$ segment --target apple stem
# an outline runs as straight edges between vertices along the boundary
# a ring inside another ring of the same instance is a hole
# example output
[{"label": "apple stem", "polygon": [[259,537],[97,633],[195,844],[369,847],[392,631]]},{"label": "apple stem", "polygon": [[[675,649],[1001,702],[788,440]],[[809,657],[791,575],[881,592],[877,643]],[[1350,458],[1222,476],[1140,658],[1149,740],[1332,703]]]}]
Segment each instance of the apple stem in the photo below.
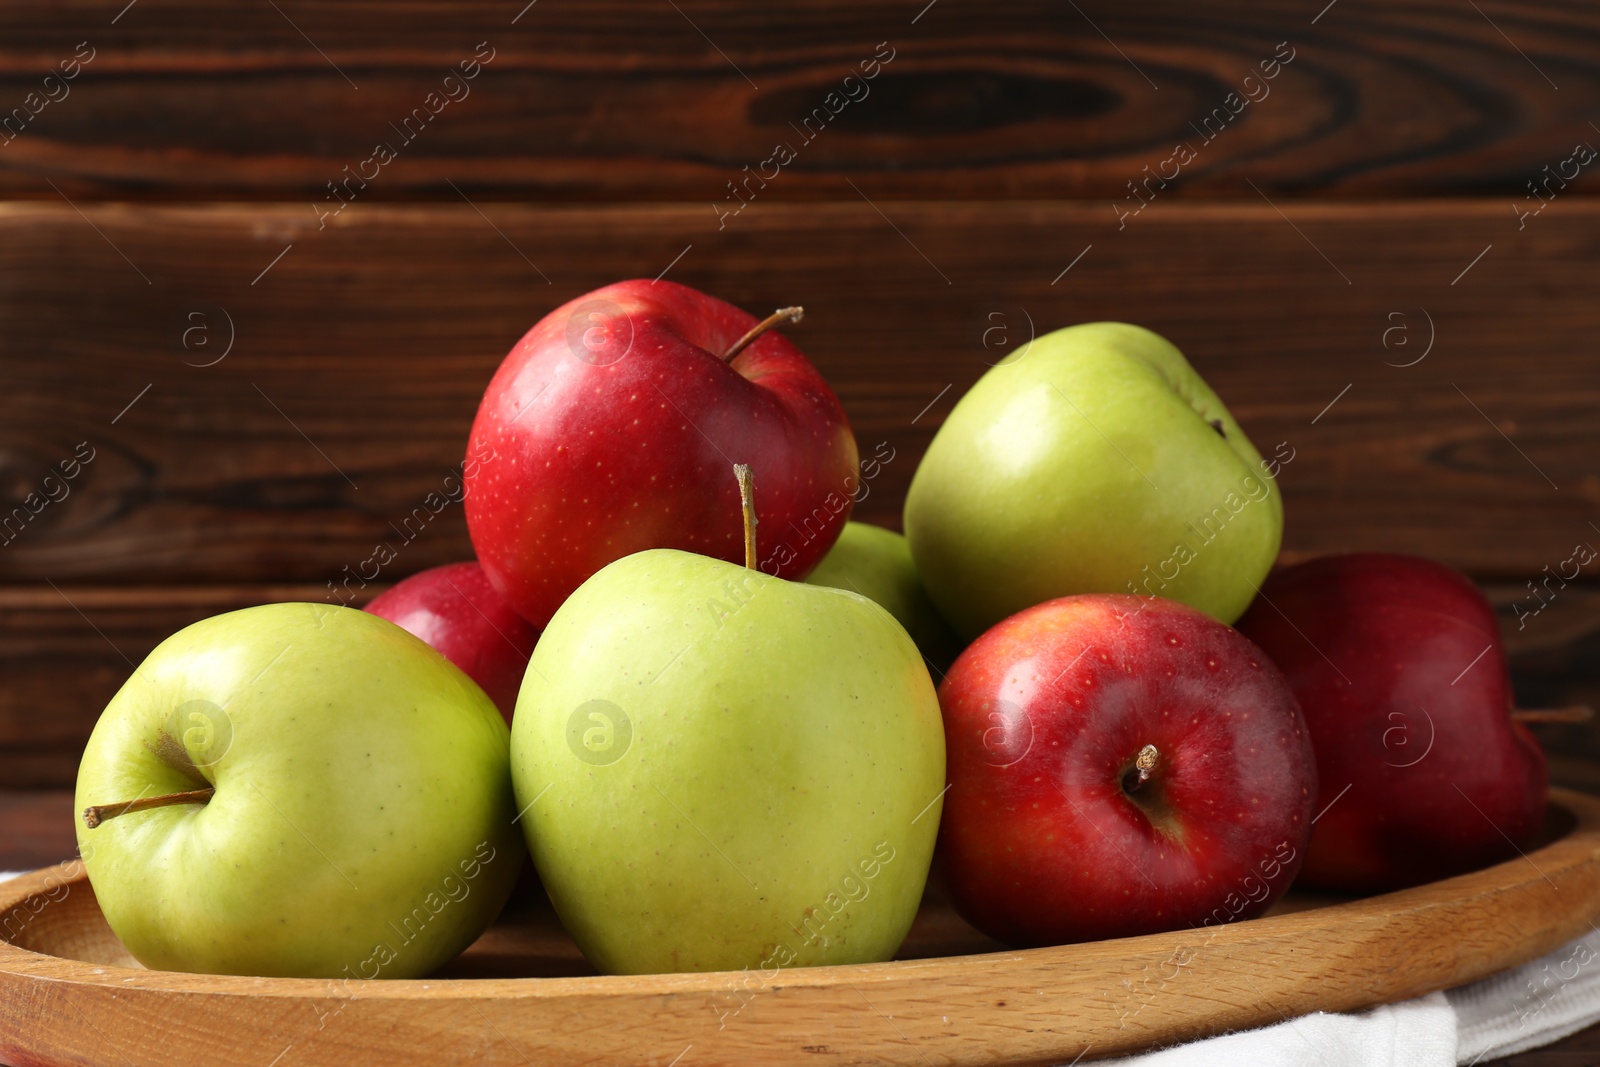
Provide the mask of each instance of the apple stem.
[{"label": "apple stem", "polygon": [[757,520],[753,500],[753,472],[747,464],[734,464],[734,471],[739,487],[743,524],[745,560],[745,567],[753,570],[757,569],[757,549],[756,534]]},{"label": "apple stem", "polygon": [[804,307],[792,306],[778,309],[771,315],[754,326],[732,345],[722,357],[723,362],[731,361],[747,346],[778,323],[785,321],[796,323],[803,319]]},{"label": "apple stem", "polygon": [[1137,755],[1133,769],[1124,777],[1123,784],[1124,790],[1128,792],[1136,791],[1150,779],[1159,761],[1159,750],[1152,744],[1145,744]]},{"label": "apple stem", "polygon": [[86,828],[93,829],[105,821],[127,813],[171,805],[189,803],[207,803],[215,793],[214,788],[207,788],[159,796],[138,798],[132,801],[116,804],[90,806],[84,809],[82,815]]},{"label": "apple stem", "polygon": [[1586,705],[1573,705],[1568,707],[1547,709],[1513,709],[1510,714],[1513,721],[1525,723],[1582,723],[1590,720],[1594,714],[1593,709]]}]

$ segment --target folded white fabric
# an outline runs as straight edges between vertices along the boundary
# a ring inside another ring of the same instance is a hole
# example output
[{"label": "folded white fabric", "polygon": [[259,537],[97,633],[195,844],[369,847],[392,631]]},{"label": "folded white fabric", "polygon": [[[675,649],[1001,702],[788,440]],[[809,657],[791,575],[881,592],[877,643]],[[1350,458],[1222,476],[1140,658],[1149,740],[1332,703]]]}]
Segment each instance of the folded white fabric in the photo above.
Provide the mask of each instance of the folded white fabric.
[{"label": "folded white fabric", "polygon": [[1457,1042],[1455,1013],[1442,992],[1378,1008],[1358,1015],[1318,1013],[1296,1017],[1263,1028],[1216,1037],[1137,1056],[1102,1062],[1120,1067],[1366,1067],[1455,1067]]},{"label": "folded white fabric", "polygon": [[1600,1021],[1600,930],[1592,932],[1531,964],[1446,993],[1457,1016],[1458,1063],[1469,1064],[1492,1060],[1548,1044]]},{"label": "folded white fabric", "polygon": [[1600,936],[1599,929],[1534,962],[1475,983],[1358,1014],[1310,1014],[1254,1030],[1207,1039],[1146,1054],[1103,1062],[1121,1067],[1385,1067],[1467,1067],[1555,1042],[1600,1020]]}]

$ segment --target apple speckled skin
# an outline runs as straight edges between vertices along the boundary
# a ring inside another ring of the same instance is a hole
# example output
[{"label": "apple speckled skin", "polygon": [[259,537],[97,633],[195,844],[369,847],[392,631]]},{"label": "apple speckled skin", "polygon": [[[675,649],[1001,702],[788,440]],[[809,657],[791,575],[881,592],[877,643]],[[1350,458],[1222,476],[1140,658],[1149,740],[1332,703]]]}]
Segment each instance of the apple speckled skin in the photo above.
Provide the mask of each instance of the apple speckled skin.
[{"label": "apple speckled skin", "polygon": [[1360,553],[1322,557],[1276,572],[1263,587],[1263,599],[1240,620],[1239,628],[1275,660],[1299,698],[1315,745],[1325,813],[1315,826],[1302,879],[1308,886],[1347,892],[1377,892],[1428,882],[1511,859],[1532,843],[1543,824],[1548,785],[1546,759],[1531,730],[1510,718],[1513,701],[1507,661],[1493,607],[1466,576],[1431,560],[1389,554]]},{"label": "apple speckled skin", "polygon": [[215,786],[210,801],[125,813],[89,829],[79,819],[77,837],[91,883],[108,923],[135,958],[152,969],[282,977],[411,978],[424,976],[465,949],[498,915],[524,862],[508,770],[508,729],[496,708],[474,683],[425,643],[384,619],[349,608],[287,602],[230,612],[186,627],[157,647],[111,701],[94,729],[79,767],[77,809]]},{"label": "apple speckled skin", "polygon": [[431,568],[405,578],[367,604],[364,610],[393,622],[428,643],[473,679],[494,702],[509,725],[526,666],[539,634],[491,586],[479,563],[464,562]]},{"label": "apple speckled skin", "polygon": [[1230,624],[1243,613],[1277,555],[1282,529],[1282,499],[1259,454],[1220,400],[1171,343],[1147,329],[1123,323],[1099,322],[1065,328],[1038,338],[984,375],[950,412],[915,473],[905,504],[904,527],[918,572],[942,615],[969,639],[1011,614],[1054,597],[1085,593],[1155,595],[1180,600]]},{"label": "apple speckled skin", "polygon": [[782,968],[888,960],[900,946],[917,911],[933,851],[944,781],[944,741],[935,691],[914,642],[883,608],[854,593],[780,580],[743,567],[675,550],[652,550],[614,562],[586,582],[556,613],[536,649],[519,700],[512,736],[513,777],[534,862],[564,925],[592,964],[609,974]]},{"label": "apple speckled skin", "polygon": [[[1250,918],[1266,910],[1288,887],[1305,856],[1316,793],[1316,769],[1308,731],[1286,681],[1267,657],[1238,632],[1191,608],[1161,598],[1085,595],[1049,601],[1009,618],[985,633],[958,658],[938,691],[946,724],[950,782],[939,844],[939,863],[959,912],[983,932],[1012,945],[1034,946],[1123,937]],[[1139,755],[1147,744],[1159,753],[1147,780],[1130,789]]]},{"label": "apple speckled skin", "polygon": [[842,407],[822,377],[794,344],[771,329],[726,364],[720,357],[759,320],[734,306],[671,281],[634,280],[606,286],[549,312],[508,354],[485,392],[471,432],[465,476],[465,513],[475,553],[496,589],[538,629],[575,588],[606,564],[641,549],[675,548],[733,561],[743,560],[738,489],[726,473],[735,462],[753,466],[762,481],[757,510],[765,544],[763,568],[784,578],[803,578],[831,547],[849,515],[859,482],[857,446]]}]

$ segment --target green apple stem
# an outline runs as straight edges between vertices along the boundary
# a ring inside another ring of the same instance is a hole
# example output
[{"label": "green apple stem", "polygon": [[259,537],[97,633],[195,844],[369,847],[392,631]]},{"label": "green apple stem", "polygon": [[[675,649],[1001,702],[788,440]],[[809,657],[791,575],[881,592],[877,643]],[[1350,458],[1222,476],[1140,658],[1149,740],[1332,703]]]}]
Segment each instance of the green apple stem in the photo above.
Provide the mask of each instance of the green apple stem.
[{"label": "green apple stem", "polygon": [[734,470],[739,487],[743,524],[745,559],[745,565],[748,569],[757,570],[757,551],[756,532],[757,520],[753,500],[753,472],[747,464],[734,464]]},{"label": "green apple stem", "polygon": [[1123,784],[1124,791],[1130,793],[1137,791],[1150,779],[1159,761],[1159,750],[1152,744],[1145,744],[1137,755],[1134,766],[1124,775]]},{"label": "green apple stem", "polygon": [[214,788],[207,788],[159,796],[138,798],[132,801],[118,804],[98,805],[85,808],[82,815],[86,828],[93,829],[98,827],[102,822],[130,812],[141,811],[164,806],[188,803],[207,803],[215,793]]},{"label": "green apple stem", "polygon": [[803,307],[793,306],[779,309],[753,327],[731,346],[722,357],[724,362],[728,362],[735,358],[742,350],[764,333],[781,322],[786,321],[794,323],[801,321],[804,313]]},{"label": "green apple stem", "polygon": [[1594,713],[1592,708],[1586,705],[1573,705],[1569,707],[1545,709],[1513,709],[1510,714],[1514,721],[1525,723],[1579,723],[1586,722],[1593,718]]}]

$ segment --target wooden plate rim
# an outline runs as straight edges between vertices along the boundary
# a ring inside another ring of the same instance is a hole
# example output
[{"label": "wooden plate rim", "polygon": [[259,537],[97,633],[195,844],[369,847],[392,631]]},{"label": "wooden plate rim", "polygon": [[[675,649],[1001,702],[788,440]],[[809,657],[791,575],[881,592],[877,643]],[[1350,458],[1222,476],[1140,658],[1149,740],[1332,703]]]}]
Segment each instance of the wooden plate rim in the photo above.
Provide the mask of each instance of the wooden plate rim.
[{"label": "wooden plate rim", "polygon": [[[65,959],[0,942],[0,1006],[80,1003],[126,1020],[209,1017],[188,1046],[169,1030],[143,1063],[203,1064],[273,1039],[259,1010],[225,1011],[243,997],[316,1007],[337,1004],[342,1026],[360,1027],[341,1038],[321,1035],[328,1048],[308,1062],[345,1067],[387,1056],[446,1051],[486,1022],[521,1054],[602,1062],[638,1062],[670,1044],[662,1063],[690,1043],[714,1041],[718,1062],[761,1064],[808,1062],[822,1048],[845,1062],[1060,1064],[1090,1053],[1097,1058],[1259,1025],[1311,1011],[1353,1011],[1463,984],[1547,954],[1587,930],[1600,912],[1600,799],[1554,788],[1550,803],[1573,818],[1565,834],[1534,852],[1483,870],[1389,894],[1232,924],[1084,944],[885,963],[796,969],[769,976],[759,971],[633,976],[342,981],[182,974]],[[132,1062],[124,1045],[82,1030],[69,1013],[31,1008],[12,1018],[0,1010],[0,1050],[32,1055],[26,1062],[91,1062],[88,1050],[115,1049],[119,1063]],[[0,884],[0,917],[52,886],[83,884],[82,866],[74,860]],[[1205,978],[1179,979],[1174,992],[1145,996],[1155,976],[1199,944]],[[763,1007],[726,1028],[706,1010],[758,996]],[[451,1000],[466,1001],[475,1010],[451,1015]]]},{"label": "wooden plate rim", "polygon": [[[1409,889],[1316,908],[1220,926],[1212,944],[1238,944],[1251,941],[1292,939],[1299,934],[1344,926],[1351,921],[1441,907],[1540,880],[1548,881],[1600,859],[1600,798],[1553,787],[1549,803],[1574,817],[1571,831],[1535,851],[1491,867]],[[1193,930],[1066,945],[882,963],[801,968],[783,972],[777,986],[792,988],[908,977],[931,980],[953,976],[976,965],[1034,964],[1042,968],[1071,964],[1091,953],[1127,959],[1170,951],[1173,938]],[[159,971],[77,961],[22,949],[0,938],[0,973],[169,992],[193,992],[198,981],[206,992],[222,995],[314,995],[345,985],[338,979],[268,978]],[[481,996],[619,994],[717,992],[745,973],[726,971],[682,974],[616,975],[541,978],[361,980],[363,998],[418,996],[448,981]],[[0,883],[0,916],[52,885],[76,885],[87,879],[80,861],[72,860]],[[1596,901],[1597,913],[1559,925],[1579,931],[1600,915],[1600,901]]]}]

